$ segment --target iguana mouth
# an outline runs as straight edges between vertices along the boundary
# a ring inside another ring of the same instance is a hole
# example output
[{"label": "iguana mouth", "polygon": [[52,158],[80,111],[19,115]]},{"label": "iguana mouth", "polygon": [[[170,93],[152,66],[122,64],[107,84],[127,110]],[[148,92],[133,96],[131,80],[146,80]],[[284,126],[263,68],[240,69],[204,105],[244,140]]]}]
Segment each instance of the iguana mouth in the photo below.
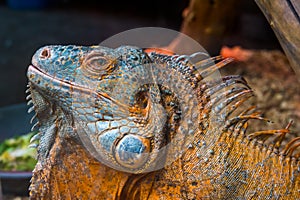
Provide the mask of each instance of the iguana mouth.
[{"label": "iguana mouth", "polygon": [[[30,81],[36,85],[43,85],[41,84],[42,82],[49,83],[53,83],[53,85],[59,86],[61,90],[66,90],[70,91],[70,89],[74,90],[78,90],[82,92],[86,91],[90,91],[88,92],[91,93],[91,90],[82,86],[78,85],[75,84],[69,81],[63,80],[50,75],[46,72],[45,72],[38,67],[34,65],[30,65],[28,69],[28,77]],[[47,84],[46,84],[43,86],[47,86]]]},{"label": "iguana mouth", "polygon": [[[81,94],[84,92],[90,95],[93,91],[89,89],[58,78],[50,75],[38,67],[34,65],[29,65],[27,74],[29,81],[30,93],[27,100],[32,101],[34,105],[31,108],[32,111],[34,107],[34,109],[37,117],[40,123],[39,125],[44,124],[40,122],[50,120],[43,117],[48,115],[48,117],[53,115],[53,113],[60,112],[59,110],[64,110],[64,114],[68,113],[63,109],[57,107],[61,107],[54,101],[49,101],[49,97],[52,96],[51,99],[55,99],[55,94],[54,96],[49,93],[49,88],[55,88],[61,92],[64,93],[77,92]],[[34,128],[36,126],[33,126],[33,130]]]},{"label": "iguana mouth", "polygon": [[[30,65],[28,68],[27,75],[30,82],[37,88],[38,88],[43,91],[43,92],[46,96],[48,92],[48,87],[56,87],[59,92],[66,93],[70,93],[70,92],[88,96],[93,96],[96,98],[102,99],[102,101],[108,101],[114,104],[118,105],[119,109],[120,109],[127,112],[128,108],[128,106],[116,100],[104,92],[96,91],[93,90],[88,88],[81,85],[75,84],[69,81],[63,80],[56,77],[50,75],[46,72],[45,72],[38,67],[34,65]],[[51,83],[51,85],[48,84]]]},{"label": "iguana mouth", "polygon": [[49,83],[60,88],[58,89],[62,92],[69,92],[71,91],[76,92],[76,91],[83,94],[87,94],[89,95],[93,94],[102,98],[108,99],[111,101],[116,102],[118,102],[113,99],[107,94],[103,92],[94,91],[88,88],[81,85],[75,84],[69,81],[61,79],[58,78],[50,75],[46,72],[45,72],[38,67],[34,65],[30,65],[28,69],[27,75],[29,79],[30,83],[31,82],[39,88],[42,89],[46,89]]}]

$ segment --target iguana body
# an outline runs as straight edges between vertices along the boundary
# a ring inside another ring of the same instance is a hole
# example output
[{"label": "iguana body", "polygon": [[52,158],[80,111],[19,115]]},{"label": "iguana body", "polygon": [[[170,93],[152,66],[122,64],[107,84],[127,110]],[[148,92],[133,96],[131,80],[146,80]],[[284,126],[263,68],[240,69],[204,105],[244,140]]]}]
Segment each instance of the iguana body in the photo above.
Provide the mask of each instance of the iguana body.
[{"label": "iguana body", "polygon": [[[30,191],[31,199],[296,199],[300,198],[300,165],[294,151],[299,146],[298,137],[279,151],[283,138],[289,131],[290,123],[285,129],[246,133],[249,119],[265,120],[254,108],[240,109],[242,104],[246,104],[248,98],[252,96],[252,92],[243,78],[236,76],[225,77],[217,80],[210,78],[215,71],[231,60],[222,60],[218,57],[201,61],[194,64],[189,61],[193,56],[164,55],[153,53],[146,53],[141,49],[133,47],[123,47],[112,49],[97,46],[89,47],[65,46],[47,46],[37,51],[28,70],[28,74],[31,96],[37,116],[40,133],[32,139],[39,140],[38,149],[38,163],[34,171]],[[272,136],[273,145],[266,146],[260,142]],[[221,61],[214,65],[213,60]]]}]

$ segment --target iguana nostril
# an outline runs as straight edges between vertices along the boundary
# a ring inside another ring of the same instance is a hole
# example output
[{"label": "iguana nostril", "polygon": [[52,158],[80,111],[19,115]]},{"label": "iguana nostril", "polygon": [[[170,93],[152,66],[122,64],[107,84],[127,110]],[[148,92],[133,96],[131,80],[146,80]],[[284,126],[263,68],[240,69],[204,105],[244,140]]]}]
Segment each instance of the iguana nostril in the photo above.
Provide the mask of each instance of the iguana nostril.
[{"label": "iguana nostril", "polygon": [[40,54],[40,59],[45,59],[50,58],[51,54],[50,55],[50,50],[47,48],[46,48],[42,50]]}]

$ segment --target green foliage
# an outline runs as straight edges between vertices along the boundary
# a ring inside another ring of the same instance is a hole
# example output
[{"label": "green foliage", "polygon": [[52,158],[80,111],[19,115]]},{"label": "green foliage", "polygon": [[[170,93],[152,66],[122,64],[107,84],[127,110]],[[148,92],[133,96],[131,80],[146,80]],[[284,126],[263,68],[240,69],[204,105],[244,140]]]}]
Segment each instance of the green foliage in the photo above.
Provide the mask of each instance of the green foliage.
[{"label": "green foliage", "polygon": [[36,149],[28,147],[30,143],[30,138],[37,132],[30,132],[30,133],[12,138],[4,140],[0,145],[0,170],[7,171],[32,171],[37,161],[36,160]]}]

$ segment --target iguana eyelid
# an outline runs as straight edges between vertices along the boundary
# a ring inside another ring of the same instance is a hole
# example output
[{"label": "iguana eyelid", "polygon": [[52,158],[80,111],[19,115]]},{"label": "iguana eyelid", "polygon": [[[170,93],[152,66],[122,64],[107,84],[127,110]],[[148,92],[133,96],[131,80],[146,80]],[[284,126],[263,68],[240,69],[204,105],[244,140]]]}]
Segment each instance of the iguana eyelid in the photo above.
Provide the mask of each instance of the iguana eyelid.
[{"label": "iguana eyelid", "polygon": [[116,62],[117,58],[114,57],[104,52],[94,51],[90,52],[83,61],[82,63],[82,67],[83,71],[88,73],[89,75],[93,75],[97,77],[105,75],[109,73],[113,69]]}]

